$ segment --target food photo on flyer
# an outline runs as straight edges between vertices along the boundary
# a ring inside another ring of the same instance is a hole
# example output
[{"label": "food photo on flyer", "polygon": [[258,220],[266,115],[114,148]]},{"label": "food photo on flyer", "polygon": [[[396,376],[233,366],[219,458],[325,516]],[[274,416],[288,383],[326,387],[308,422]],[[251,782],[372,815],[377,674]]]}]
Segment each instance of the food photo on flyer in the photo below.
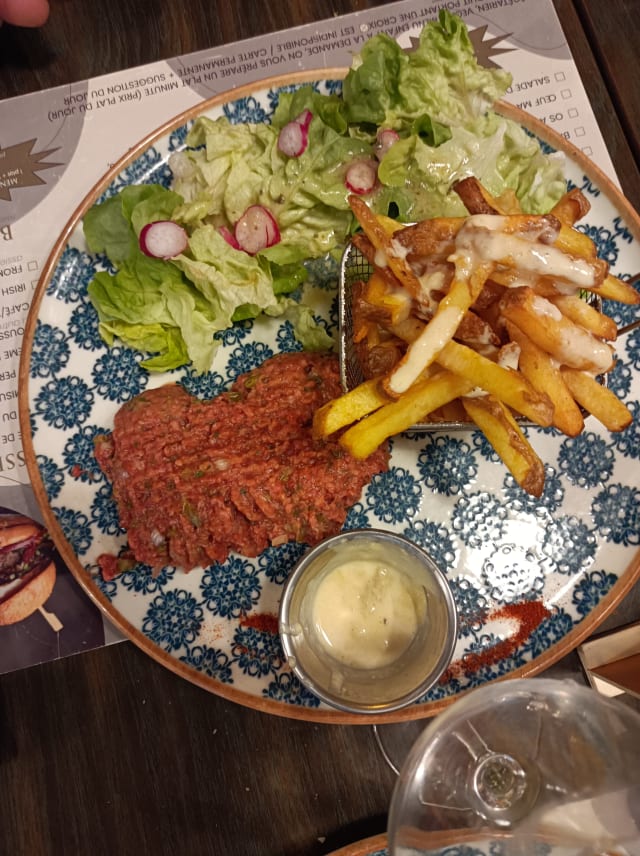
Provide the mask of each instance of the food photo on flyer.
[{"label": "food photo on flyer", "polygon": [[100,613],[81,590],[59,555],[48,532],[42,524],[28,514],[0,504],[0,673],[30,666],[103,645],[105,641],[104,626]]}]

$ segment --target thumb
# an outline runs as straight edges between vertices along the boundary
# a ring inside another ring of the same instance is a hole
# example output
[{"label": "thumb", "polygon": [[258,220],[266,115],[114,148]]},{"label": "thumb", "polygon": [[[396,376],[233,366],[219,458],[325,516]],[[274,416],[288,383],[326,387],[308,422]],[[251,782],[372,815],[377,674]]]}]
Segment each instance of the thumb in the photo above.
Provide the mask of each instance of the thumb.
[{"label": "thumb", "polygon": [[0,22],[5,21],[10,24],[25,27],[39,27],[45,23],[49,14],[49,4],[48,0],[0,0]]}]

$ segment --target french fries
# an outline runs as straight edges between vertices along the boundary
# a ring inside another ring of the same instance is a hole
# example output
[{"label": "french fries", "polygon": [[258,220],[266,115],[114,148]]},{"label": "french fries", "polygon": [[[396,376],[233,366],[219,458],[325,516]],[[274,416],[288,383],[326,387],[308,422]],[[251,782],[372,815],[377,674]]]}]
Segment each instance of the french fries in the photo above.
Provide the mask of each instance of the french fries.
[{"label": "french fries", "polygon": [[371,211],[364,200],[357,196],[349,196],[350,206],[368,238],[376,250],[384,254],[386,263],[399,282],[407,291],[412,296],[418,293],[420,289],[419,281],[404,255],[397,252],[393,245],[393,233],[390,234],[387,219],[379,220]]},{"label": "french fries", "polygon": [[482,430],[486,437],[520,486],[530,494],[537,497],[541,496],[544,486],[544,465],[525,437],[508,408],[499,400],[490,395],[476,398],[463,398],[464,409],[478,427]]},{"label": "french fries", "polygon": [[328,402],[314,413],[313,430],[314,436],[318,438],[327,437],[342,428],[377,410],[389,401],[388,397],[380,391],[378,381],[374,378],[359,385],[342,396]]},{"label": "french fries", "polygon": [[490,271],[490,265],[479,265],[469,274],[463,269],[457,270],[447,295],[440,301],[433,317],[420,334],[409,346],[406,353],[383,383],[384,391],[394,397],[406,392],[426,367],[432,363],[442,349],[442,343],[452,339],[466,312],[474,302],[482,289]]},{"label": "french fries", "polygon": [[630,305],[637,305],[640,301],[640,294],[632,285],[609,274],[598,288],[596,292],[601,298],[619,302]]},{"label": "french fries", "polygon": [[552,425],[568,436],[575,437],[584,429],[584,420],[580,406],[576,402],[565,382],[559,367],[551,356],[536,345],[514,324],[507,322],[507,328],[511,341],[515,342],[520,349],[519,360],[519,369],[536,390],[547,393],[553,405]]},{"label": "french fries", "polygon": [[362,459],[367,457],[383,442],[389,437],[406,430],[429,413],[472,390],[473,384],[471,380],[447,371],[441,371],[423,381],[416,383],[405,395],[375,411],[348,429],[340,438],[340,442],[355,458]]},{"label": "french fries", "polygon": [[501,312],[504,318],[511,321],[528,335],[541,349],[554,356],[561,363],[578,369],[602,373],[611,369],[614,357],[611,346],[599,339],[564,315],[557,306],[527,287],[520,287],[507,290],[501,302]]},{"label": "french fries", "polygon": [[617,327],[613,319],[599,311],[585,300],[576,295],[558,295],[551,298],[551,302],[558,308],[565,317],[591,333],[598,338],[610,341],[615,341],[617,337]]},{"label": "french fries", "polygon": [[551,213],[559,219],[565,225],[572,227],[588,213],[590,209],[590,205],[587,199],[581,191],[577,188],[573,188],[563,195],[562,197],[551,210]]},{"label": "french fries", "polygon": [[544,490],[544,466],[517,422],[522,418],[542,427],[552,426],[571,438],[582,432],[588,414],[599,420],[609,431],[623,431],[633,419],[630,410],[597,378],[613,368],[617,324],[584,297],[586,293],[634,305],[640,304],[640,291],[611,275],[592,240],[574,227],[589,209],[589,203],[578,188],[567,192],[547,216],[522,213],[513,192],[495,199],[475,178],[467,178],[454,185],[470,216],[437,218],[406,226],[374,214],[361,197],[350,197],[350,205],[363,230],[354,240],[374,269],[367,282],[356,284],[352,309],[354,345],[367,379],[315,413],[314,434],[319,438],[338,433],[340,444],[358,459],[369,456],[384,440],[423,422],[459,421],[479,427],[522,489],[537,497]]},{"label": "french fries", "polygon": [[542,427],[551,426],[553,414],[553,404],[546,393],[536,391],[523,375],[519,372],[494,362],[469,348],[451,340],[442,349],[438,357],[438,363],[453,373],[471,380],[474,387],[482,389],[497,396],[505,403],[524,416]]},{"label": "french fries", "polygon": [[590,413],[610,431],[617,432],[624,430],[632,421],[632,414],[610,389],[600,385],[590,374],[563,367],[561,371],[564,380],[575,399],[584,409]]}]

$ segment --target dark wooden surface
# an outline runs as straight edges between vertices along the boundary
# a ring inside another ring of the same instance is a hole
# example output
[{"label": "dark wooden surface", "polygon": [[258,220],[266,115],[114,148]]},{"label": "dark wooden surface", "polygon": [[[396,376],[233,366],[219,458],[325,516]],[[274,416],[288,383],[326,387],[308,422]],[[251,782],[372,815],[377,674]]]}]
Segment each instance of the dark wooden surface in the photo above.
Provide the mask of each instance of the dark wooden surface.
[{"label": "dark wooden surface", "polygon": [[[0,677],[0,853],[32,856],[66,854],[223,854],[227,856],[314,856],[382,831],[395,778],[383,761],[368,726],[323,726],[271,717],[225,702],[175,677],[127,642]],[[0,27],[0,99],[377,5],[369,0],[280,0],[268,4],[251,0],[183,0],[179,4],[152,0],[97,2],[54,0],[50,22],[38,32]],[[607,0],[605,16],[600,0],[554,0],[626,195],[640,208],[640,94],[635,75],[635,51],[640,39],[636,0]],[[605,625],[611,627],[640,617],[640,595],[637,588]],[[553,674],[581,678],[575,653],[551,669]]]},{"label": "dark wooden surface", "polygon": [[637,63],[638,29],[638,17],[640,6],[636,0],[620,0],[606,5],[606,14],[603,14],[603,0],[576,0],[575,4],[584,30],[593,49],[594,58],[611,97],[612,103],[637,161],[640,162],[640,87],[633,73]]}]

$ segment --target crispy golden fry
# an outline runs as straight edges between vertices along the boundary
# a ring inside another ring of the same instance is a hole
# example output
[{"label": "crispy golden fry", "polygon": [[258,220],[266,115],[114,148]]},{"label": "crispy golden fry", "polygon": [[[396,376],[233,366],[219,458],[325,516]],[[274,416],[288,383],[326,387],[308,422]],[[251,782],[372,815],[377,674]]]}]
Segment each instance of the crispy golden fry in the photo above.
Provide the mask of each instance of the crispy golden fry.
[{"label": "crispy golden fry", "polygon": [[390,287],[389,282],[376,270],[368,280],[363,293],[363,300],[378,311],[378,318],[391,326],[406,320],[411,312],[411,297],[407,292],[398,288]]},{"label": "crispy golden fry", "polygon": [[374,270],[374,274],[385,282],[389,292],[394,293],[397,291],[402,291],[407,301],[411,303],[411,295],[402,289],[402,286],[389,267],[380,267],[376,266],[376,249],[364,233],[358,232],[352,236],[351,242],[368,261]]},{"label": "crispy golden fry", "polygon": [[548,395],[535,390],[526,378],[517,371],[502,366],[483,356],[472,349],[456,342],[449,342],[440,352],[437,361],[440,366],[471,381],[474,387],[480,388],[494,395],[514,410],[542,427],[551,426],[553,417],[553,405]]},{"label": "crispy golden fry", "polygon": [[616,341],[618,331],[616,323],[608,316],[604,314],[577,295],[560,295],[551,298],[551,302],[560,309],[563,315],[598,337],[610,341]]},{"label": "crispy golden fry", "polygon": [[495,348],[500,346],[500,339],[489,322],[484,318],[470,310],[465,313],[455,334],[455,338],[463,343],[468,345],[481,352],[487,348]]},{"label": "crispy golden fry", "polygon": [[563,223],[556,239],[554,245],[569,255],[577,259],[581,258],[592,261],[597,258],[597,249],[593,241],[585,234],[574,229]]},{"label": "crispy golden fry", "polygon": [[[640,292],[632,285],[615,277],[611,274],[607,274],[603,279],[590,286],[584,286],[581,290],[589,292],[602,298],[619,302],[629,305],[640,305]],[[492,280],[505,287],[512,287],[522,283],[525,278],[535,292],[550,299],[562,294],[566,293],[566,289],[555,284],[553,279],[544,277],[524,277],[516,271],[507,269],[503,270],[496,270],[492,275]]]},{"label": "crispy golden fry", "polygon": [[405,354],[391,373],[383,382],[383,388],[391,397],[395,397],[407,391],[423,370],[433,362],[445,343],[453,337],[464,315],[477,298],[492,268],[491,264],[480,263],[473,270],[469,277],[464,269],[460,275],[456,275],[447,295],[441,300],[435,314],[418,337],[410,345]]},{"label": "crispy golden fry", "polygon": [[[574,257],[564,247],[564,234],[561,229],[556,238],[546,250],[535,246],[534,242],[515,234],[504,247],[504,255],[497,260],[505,270],[496,273],[495,280],[510,287],[526,278],[532,284],[539,280],[553,283],[555,279],[562,284],[563,292],[568,286],[594,291],[601,289],[608,275],[608,264],[595,256],[578,255],[577,251],[586,252],[586,248],[579,248],[579,242],[572,242],[572,250],[576,252]],[[541,264],[541,257],[545,258],[545,265]],[[542,245],[548,243],[541,240]],[[552,256],[555,250],[556,256]]]},{"label": "crispy golden fry", "polygon": [[432,260],[446,260],[455,247],[455,240],[458,233],[466,221],[464,217],[443,218],[424,220],[406,227],[395,234],[395,238],[401,246],[405,247],[408,251],[407,257],[409,261],[424,258]]},{"label": "crispy golden fry", "polygon": [[465,207],[470,214],[506,214],[506,211],[500,209],[499,204],[475,177],[469,176],[454,183],[452,187],[454,191],[460,198]]},{"label": "crispy golden fry", "polygon": [[506,286],[521,284],[524,280],[532,286],[537,280],[552,282],[555,278],[562,283],[564,292],[567,286],[595,290],[601,288],[609,273],[608,263],[597,257],[596,247],[588,236],[570,228],[551,215],[521,215],[504,216],[498,215],[478,215],[476,219],[471,219],[458,233],[457,246],[464,242],[484,259],[491,259],[499,265],[493,276],[494,280]]},{"label": "crispy golden fry", "polygon": [[420,283],[408,262],[404,254],[398,254],[393,245],[394,238],[371,210],[364,200],[357,196],[351,194],[348,200],[350,206],[360,225],[376,250],[383,252],[388,266],[403,287],[407,289],[408,293],[413,296],[420,293]]},{"label": "crispy golden fry", "polygon": [[379,383],[377,379],[372,379],[364,382],[343,395],[328,402],[315,412],[313,423],[313,435],[317,438],[325,438],[344,427],[381,407],[389,402],[388,397],[381,392]]},{"label": "crispy golden fry", "polygon": [[542,495],[545,475],[542,462],[529,443],[506,406],[493,396],[480,396],[473,398],[463,398],[462,403],[467,414],[481,430],[509,470],[518,484],[531,495],[538,497]]},{"label": "crispy golden fry", "polygon": [[518,214],[500,215],[500,233],[514,237],[519,236],[526,236],[544,243],[549,243],[555,240],[561,229],[561,224],[559,220],[550,214],[540,215],[517,213]]},{"label": "crispy golden fry", "polygon": [[546,392],[553,404],[553,425],[568,436],[574,437],[581,433],[585,424],[581,409],[576,403],[564,381],[558,366],[551,356],[537,346],[514,324],[507,322],[506,326],[511,340],[519,346],[520,352],[518,365],[519,369],[536,390]]},{"label": "crispy golden fry", "polygon": [[513,190],[509,189],[498,197],[493,196],[475,177],[471,176],[454,183],[453,188],[470,214],[493,214],[510,215],[523,213],[519,202]]},{"label": "crispy golden fry", "polygon": [[550,278],[540,277],[533,274],[512,268],[496,268],[491,276],[491,281],[499,287],[503,289],[516,287],[526,284],[542,295],[548,297],[563,293],[553,282]]},{"label": "crispy golden fry", "polygon": [[640,292],[632,285],[609,274],[599,286],[593,291],[603,298],[619,302],[630,305],[636,305],[640,304]]},{"label": "crispy golden fry", "polygon": [[582,191],[577,188],[573,188],[567,192],[562,197],[550,211],[555,216],[565,225],[572,226],[586,215],[590,209],[590,204]]},{"label": "crispy golden fry", "polygon": [[470,390],[473,384],[469,380],[446,371],[440,371],[423,381],[417,383],[399,399],[381,407],[355,424],[342,435],[339,442],[345,448],[356,458],[363,459],[367,457],[388,437],[402,432],[426,418],[428,414]]},{"label": "crispy golden fry", "polygon": [[[351,238],[351,242],[369,262],[373,267],[375,264],[376,249],[364,232],[356,232]],[[378,271],[380,273],[384,271],[388,268],[383,268]]]},{"label": "crispy golden fry", "polygon": [[493,197],[501,213],[508,215],[523,213],[520,203],[514,190],[508,187],[499,197]]},{"label": "crispy golden fry", "polygon": [[497,302],[502,297],[505,287],[497,282],[494,277],[495,270],[486,282],[484,288],[472,307],[474,311],[479,311],[484,310]]},{"label": "crispy golden fry", "polygon": [[563,367],[561,371],[563,379],[576,400],[586,411],[590,413],[610,431],[615,432],[624,430],[631,422],[633,417],[631,413],[624,403],[620,401],[612,391],[599,383],[593,376],[587,373]]},{"label": "crispy golden fry", "polygon": [[387,234],[392,235],[404,228],[403,224],[385,215],[377,214],[376,216],[378,221],[387,233]]},{"label": "crispy golden fry", "polygon": [[548,300],[527,287],[507,289],[501,301],[501,311],[505,319],[510,320],[543,350],[552,355],[560,362],[570,367],[589,371],[606,372],[613,366],[613,352],[611,346],[602,341],[567,318]]}]

